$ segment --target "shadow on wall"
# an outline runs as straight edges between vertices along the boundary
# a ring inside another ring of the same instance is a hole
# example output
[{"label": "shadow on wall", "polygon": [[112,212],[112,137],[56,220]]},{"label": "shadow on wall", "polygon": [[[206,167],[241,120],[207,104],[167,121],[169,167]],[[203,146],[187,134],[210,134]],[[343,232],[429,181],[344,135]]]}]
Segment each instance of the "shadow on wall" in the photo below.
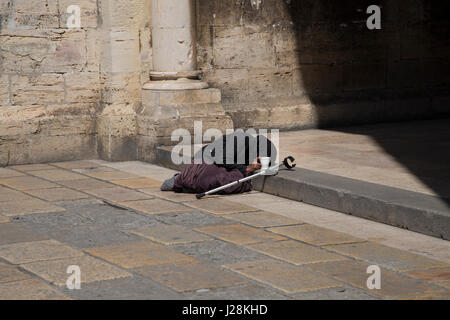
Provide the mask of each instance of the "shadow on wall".
[{"label": "shadow on wall", "polygon": [[[345,132],[370,135],[380,146],[450,204],[450,121],[442,120],[416,124],[421,131],[414,129],[415,123],[400,123],[395,126],[372,125],[363,127],[341,127],[349,124],[444,118],[450,116],[450,2],[437,0],[374,1],[370,0],[286,0],[285,4],[294,24],[296,36],[296,48],[302,89],[315,108],[316,123],[321,127],[339,126],[335,130]],[[366,25],[367,18],[371,15],[366,13],[368,6],[374,4],[381,7],[381,30],[369,30]]]}]

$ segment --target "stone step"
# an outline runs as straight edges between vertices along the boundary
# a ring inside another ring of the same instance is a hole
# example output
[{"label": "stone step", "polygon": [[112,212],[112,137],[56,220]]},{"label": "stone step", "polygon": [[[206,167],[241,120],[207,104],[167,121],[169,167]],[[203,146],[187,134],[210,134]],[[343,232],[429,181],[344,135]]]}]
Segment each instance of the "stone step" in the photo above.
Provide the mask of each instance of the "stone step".
[{"label": "stone step", "polygon": [[[253,181],[253,188],[259,191],[294,200],[336,211],[406,229],[439,238],[450,240],[450,210],[445,200],[441,198],[411,191],[338,176],[297,167],[293,170],[280,170],[276,176],[257,177]],[[171,159],[172,146],[162,146],[157,149],[156,158],[156,164],[176,170],[181,170],[185,165],[174,165]]]}]

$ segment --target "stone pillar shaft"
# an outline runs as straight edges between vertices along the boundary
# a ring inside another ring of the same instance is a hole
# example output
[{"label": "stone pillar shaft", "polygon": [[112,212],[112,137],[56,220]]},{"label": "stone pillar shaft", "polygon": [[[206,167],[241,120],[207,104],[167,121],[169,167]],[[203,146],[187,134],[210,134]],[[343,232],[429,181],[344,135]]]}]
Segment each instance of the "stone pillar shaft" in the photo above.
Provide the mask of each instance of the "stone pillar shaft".
[{"label": "stone pillar shaft", "polygon": [[152,0],[152,36],[153,66],[152,79],[166,79],[189,78],[195,78],[198,74],[197,70],[196,37],[195,0]]}]

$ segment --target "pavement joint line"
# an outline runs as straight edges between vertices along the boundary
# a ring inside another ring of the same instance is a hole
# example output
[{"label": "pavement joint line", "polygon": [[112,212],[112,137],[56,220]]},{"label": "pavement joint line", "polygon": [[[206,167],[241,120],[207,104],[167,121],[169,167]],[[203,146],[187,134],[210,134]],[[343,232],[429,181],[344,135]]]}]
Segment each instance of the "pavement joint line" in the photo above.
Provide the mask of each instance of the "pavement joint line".
[{"label": "pavement joint line", "polygon": [[[135,271],[136,268],[128,269],[126,269],[121,266],[106,260],[98,256],[95,256],[83,250],[83,253],[88,256],[92,258],[97,259],[103,262],[116,267],[123,271],[127,272],[131,274],[132,274],[133,279],[135,277],[141,277],[146,279],[149,280],[154,283],[158,283],[158,284],[166,289],[169,289],[174,292],[177,292],[172,289],[161,284],[151,279],[144,277]],[[149,242],[157,244],[157,243],[152,241],[148,239],[147,239],[142,242]],[[95,282],[108,281],[110,280],[108,280],[99,280]]]},{"label": "pavement joint line", "polygon": [[[77,191],[87,195],[92,198],[100,199],[107,204],[116,207],[120,209],[131,211],[137,213],[141,215],[145,215],[145,214],[130,208],[123,207],[116,205],[113,201],[109,201],[100,197],[85,192],[85,190],[78,190],[74,188],[60,184],[59,181],[51,181],[41,177],[35,177],[58,185],[57,187],[47,188],[48,190],[56,188],[61,187],[69,189],[73,191]],[[69,169],[53,166],[58,169],[59,169],[73,173],[77,173],[82,175],[89,179],[94,179],[98,181],[106,183],[111,185],[111,187],[117,187],[118,185],[111,183],[110,181],[88,176],[84,174],[73,171]],[[121,187],[146,195],[145,194],[135,189],[125,186],[118,186]],[[25,194],[32,197],[46,202],[47,203],[51,203],[53,202],[43,199],[39,198],[30,194]],[[14,169],[13,170],[23,173],[27,176],[35,176],[28,174],[28,172],[24,172]],[[153,196],[154,195],[148,195],[146,196],[152,196],[151,197],[160,199],[168,201],[169,200]],[[23,193],[22,191],[8,187],[9,189]],[[180,203],[173,201],[169,201],[171,202],[179,204]],[[114,169],[120,171],[120,170]],[[67,180],[62,180],[65,181]]]},{"label": "pavement joint line", "polygon": [[[40,280],[41,281],[45,283],[65,296],[59,289],[59,287],[45,279],[40,277],[40,276],[25,269],[20,265],[16,265],[19,270],[31,276],[31,278]],[[27,279],[22,279],[24,280],[20,280],[18,281],[23,281]]]},{"label": "pavement joint line", "polygon": [[[304,244],[316,246],[319,248],[324,248],[324,247],[336,245],[337,244],[335,244],[315,245],[310,243],[293,238],[283,234],[282,236],[283,236],[291,240],[293,240]],[[364,241],[346,242],[344,243],[346,244],[353,244],[366,243],[370,241],[368,240],[362,240]],[[300,223],[293,225],[311,225],[316,226],[316,225],[308,223]],[[270,230],[265,230],[267,231],[277,235],[281,235]],[[340,230],[341,233],[347,234],[349,233],[341,232]],[[379,243],[375,241],[371,241],[377,243]],[[266,227],[269,228],[274,228],[272,227]]]},{"label": "pavement joint line", "polygon": [[[342,281],[333,278],[318,272],[311,270],[309,270],[301,266],[295,265],[292,264],[282,260],[280,260],[282,263],[286,263],[295,267],[315,274],[319,276],[327,278],[343,284],[346,285],[351,286],[351,285]],[[283,291],[264,282],[261,282],[253,278],[251,278],[247,276],[232,269],[225,268],[225,269],[233,272],[248,280],[255,282],[259,285],[263,284],[268,287],[272,289],[275,289],[281,292],[283,292]],[[300,291],[304,293],[310,292],[317,291],[317,288],[312,288],[314,289],[311,289]],[[285,296],[290,294],[294,295],[299,292],[289,293],[284,292]],[[323,288],[324,289],[329,289],[338,288],[341,286],[333,286],[335,287]],[[274,257],[269,257],[269,259],[279,260],[280,259],[272,258]],[[224,268],[223,266],[220,267]]]},{"label": "pavement joint line", "polygon": [[[319,271],[308,269],[306,270],[310,271],[319,276],[324,276],[338,282],[352,287],[356,289],[362,290],[369,293],[373,294],[381,298],[382,299],[388,299],[378,294],[373,290],[367,288],[363,286],[361,287],[356,287],[349,283],[344,282],[344,281],[339,279],[332,276],[328,276],[328,275]],[[381,272],[381,276],[383,273],[383,269],[394,273],[398,275],[404,276],[402,273],[384,268],[385,267],[380,267]],[[427,284],[434,284],[434,283],[427,281],[417,279],[410,277],[406,277],[406,278]],[[413,294],[410,296],[406,296],[390,297],[389,299],[394,299],[399,299],[402,297],[411,297]],[[365,261],[358,260],[353,258],[352,260],[358,261],[369,264]],[[303,266],[317,264],[315,263],[304,264]]]},{"label": "pavement joint line", "polygon": [[[271,232],[267,229],[274,227],[275,226],[266,226],[260,227],[262,226],[254,226],[241,221],[236,220],[229,218],[226,217],[230,215],[223,215],[224,218],[233,222],[236,222],[244,225],[247,226]],[[299,222],[299,223],[292,224],[288,224],[278,225],[275,227],[280,227],[293,226],[302,225],[307,223],[302,222],[304,223]],[[249,212],[241,212],[244,213],[251,213]]]},{"label": "pavement joint line", "polygon": [[[56,187],[48,188],[41,188],[48,190],[58,188],[65,188],[69,189],[73,191],[77,191],[87,195],[91,197],[97,198],[99,198],[87,193],[82,190],[78,190],[72,187],[66,186],[60,183],[60,181],[53,181],[46,179],[42,177],[37,177],[35,178],[41,179],[47,182],[50,182],[57,185]],[[81,174],[87,178],[95,179],[95,180],[106,183],[111,184],[111,188],[117,185],[113,184],[106,180],[103,180],[92,177],[87,176],[81,173],[79,174]],[[59,169],[73,173],[77,173],[79,172],[74,172],[71,170],[54,166],[55,168]],[[26,176],[35,177],[27,172],[23,172],[12,168],[9,169],[11,169],[25,174]],[[9,187],[8,188],[10,189],[24,193],[25,192]],[[39,198],[34,196],[30,194],[25,194],[34,198],[39,199],[41,198]],[[46,202],[50,202],[52,201],[44,200],[46,199],[41,199],[41,200]],[[6,186],[5,186],[0,183],[1,186],[8,187]],[[66,180],[60,180],[63,181],[68,181]]]},{"label": "pavement joint line", "polygon": [[[21,193],[26,196],[28,196],[38,199],[40,199],[25,192],[25,190],[18,190],[13,188],[9,186],[4,185],[0,183],[0,185],[3,189],[4,188]],[[45,188],[48,189],[54,189],[52,188]],[[2,202],[6,202],[8,201],[4,201]],[[53,187],[56,188],[58,187]],[[33,190],[28,190],[31,191]]]},{"label": "pavement joint line", "polygon": [[[8,261],[7,261],[2,258],[0,258],[0,262],[2,260],[6,261],[7,265],[10,267],[17,268],[19,271],[24,273],[28,275],[33,279],[39,280],[40,281],[48,285],[53,289],[62,295],[67,297],[60,289],[60,287],[59,287],[45,279],[40,277],[40,276],[25,269],[19,264],[19,265],[12,264]],[[18,280],[8,281],[8,283],[10,283],[24,281],[28,280],[30,279],[20,279],[22,280]],[[49,261],[62,260],[60,259],[53,259],[49,260],[42,260],[45,261]]]},{"label": "pavement joint line", "polygon": [[[120,187],[143,194],[144,195],[150,196],[154,198],[160,199],[174,203],[180,204],[179,203],[181,202],[178,202],[160,197],[156,195],[149,195],[142,192],[137,189],[132,188],[127,186],[118,185],[113,183],[108,180],[103,180],[99,178],[86,175],[86,174],[74,171],[72,169],[62,168],[55,166],[53,167],[58,168],[72,173],[76,173],[84,176],[89,179],[94,179],[101,182],[107,183],[111,185],[111,187]],[[79,190],[69,187],[67,187],[56,182],[58,184],[64,187],[77,191],[81,192],[95,198],[102,199],[104,199],[97,196],[87,193],[83,190]],[[107,167],[121,172],[123,172],[128,173],[128,172],[117,169],[111,167]],[[147,178],[149,177],[140,176],[138,174],[136,178]],[[128,200],[131,201],[140,201],[138,200]],[[127,179],[123,179],[121,180],[125,180]],[[50,182],[52,181],[47,181]]]},{"label": "pavement joint line", "polygon": [[[395,274],[399,275],[408,279],[416,281],[420,283],[435,285],[438,285],[438,283],[426,280],[415,278],[407,274],[410,271],[399,271],[382,266],[379,266],[381,271],[385,270]],[[365,260],[358,259],[358,258],[344,256],[350,259],[351,260],[364,263],[370,265],[372,262]],[[320,271],[310,270],[311,271],[317,274],[323,275]],[[422,271],[426,270],[435,269],[440,269],[438,266],[437,268],[423,269],[422,270]],[[449,292],[450,292],[448,288],[439,286],[442,288]],[[310,263],[309,264],[305,264],[305,265],[309,265],[316,264],[317,263]],[[335,280],[340,282],[344,281],[340,280],[333,278]],[[399,297],[395,297],[395,299],[401,298],[400,295]],[[367,292],[371,292],[374,290],[370,290]],[[402,296],[405,297],[411,297],[409,296]],[[320,262],[316,262],[318,263],[322,263]]]},{"label": "pavement joint line", "polygon": [[[46,279],[40,277],[40,276],[25,269],[19,265],[17,265],[18,269],[23,272],[27,273],[29,275],[33,278],[41,281],[45,283],[64,296],[68,296],[60,289],[66,288],[64,286],[62,287],[58,286],[55,284],[51,282]],[[104,262],[121,269],[123,271],[128,271],[121,268],[117,265],[111,263],[107,261],[103,261],[104,260],[97,258],[99,257],[90,257],[95,258],[101,260]],[[89,283],[89,284],[106,281],[109,281],[107,280],[98,280],[90,282]],[[68,258],[63,258],[61,259],[48,260],[46,261],[50,261],[63,260]],[[91,256],[87,253],[83,251],[83,253],[87,256]],[[18,281],[23,281],[27,279],[22,279],[24,280],[20,280]],[[134,278],[135,274],[133,274]]]},{"label": "pavement joint line", "polygon": [[[126,269],[119,265],[115,264],[100,257],[89,254],[91,253],[85,252],[83,249],[83,253],[93,258],[97,259],[114,266],[122,270],[130,273],[134,277],[139,277],[144,278],[165,288],[175,293],[176,291],[169,287],[167,287],[151,278],[145,277],[138,273],[136,271],[137,268]],[[149,239],[146,239],[142,242],[148,242],[153,243],[158,245],[162,245],[173,251],[177,252],[179,252],[174,249],[170,248],[171,246],[161,244],[156,242]],[[229,270],[220,265],[216,267],[218,267],[222,270],[229,271],[231,270]],[[191,257],[201,262],[209,264],[208,262],[203,261],[193,257]],[[251,283],[258,284],[260,283],[256,281],[252,279]],[[191,292],[195,292],[195,290],[190,290],[192,291],[184,291],[183,293]],[[216,287],[219,288],[230,288],[228,287]],[[277,289],[269,286],[268,288],[275,289]],[[208,289],[212,289],[210,288],[205,288]],[[105,280],[101,280],[99,281],[103,281]],[[192,256],[187,255],[190,257]],[[244,283],[243,286],[245,285]]]},{"label": "pavement joint line", "polygon": [[[192,230],[198,232],[202,234],[204,234],[212,238],[212,239],[222,241],[233,244],[234,245],[245,247],[246,247],[245,245],[241,244],[237,244],[224,239],[218,238],[216,236],[208,234],[208,233],[203,232],[199,230],[194,230],[195,228],[199,228],[197,227],[196,227]],[[251,244],[256,244],[266,242],[264,240]],[[286,241],[285,239],[281,240],[273,240],[273,242]],[[234,223],[237,224],[242,224],[240,223]],[[258,251],[252,250],[253,251],[257,252]]]},{"label": "pavement joint line", "polygon": [[[58,187],[46,188],[47,189],[51,189],[55,188],[62,187],[76,191],[80,192],[89,196],[90,197],[99,199],[105,201],[106,199],[93,195],[88,193],[83,190],[78,190],[74,188],[63,185],[59,183],[61,181],[51,181],[41,177],[36,177],[38,178],[58,185]],[[109,184],[113,187],[118,186],[108,180],[103,180],[99,178],[89,176],[83,173],[77,172],[67,168],[63,168],[50,164],[49,165],[54,167],[54,168],[63,170],[72,173],[76,173],[84,176],[88,179],[92,179]],[[184,204],[173,200],[163,198],[156,195],[150,195],[148,196],[166,201],[168,201],[172,203],[179,204],[183,205]],[[127,186],[120,186],[129,190],[137,192],[146,195],[146,194],[141,192],[137,189],[132,188]],[[28,176],[34,176],[27,172],[23,172],[16,169],[12,169],[18,172],[26,174]],[[126,208],[127,210],[132,211],[136,213],[143,214],[143,213],[130,208]],[[242,213],[254,212],[252,211],[243,211]],[[139,176],[136,178],[146,178],[148,177]],[[127,172],[113,168],[112,169],[123,172]],[[197,209],[204,213],[208,211]],[[108,201],[107,204],[111,205],[112,201]],[[194,200],[192,201],[186,201],[189,202],[195,202],[199,200]],[[52,203],[50,201],[41,199],[44,200],[43,201]],[[40,199],[31,195],[33,198]],[[139,201],[138,199],[133,201]],[[12,189],[18,191],[20,190]],[[227,201],[232,201],[231,199]]]}]

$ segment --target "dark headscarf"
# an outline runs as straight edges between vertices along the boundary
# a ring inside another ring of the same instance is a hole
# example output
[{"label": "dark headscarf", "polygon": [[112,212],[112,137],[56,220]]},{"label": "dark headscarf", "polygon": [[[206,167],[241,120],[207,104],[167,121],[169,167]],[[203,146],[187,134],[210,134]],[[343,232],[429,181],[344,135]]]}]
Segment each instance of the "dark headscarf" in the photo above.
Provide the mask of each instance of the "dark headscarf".
[{"label": "dark headscarf", "polygon": [[233,133],[226,136],[223,136],[212,143],[202,147],[203,157],[209,163],[213,163],[218,166],[226,168],[227,170],[238,169],[245,174],[245,170],[247,166],[255,161],[256,157],[270,157],[272,165],[275,161],[277,156],[277,151],[275,145],[263,135],[254,136],[245,132],[240,128]]}]

